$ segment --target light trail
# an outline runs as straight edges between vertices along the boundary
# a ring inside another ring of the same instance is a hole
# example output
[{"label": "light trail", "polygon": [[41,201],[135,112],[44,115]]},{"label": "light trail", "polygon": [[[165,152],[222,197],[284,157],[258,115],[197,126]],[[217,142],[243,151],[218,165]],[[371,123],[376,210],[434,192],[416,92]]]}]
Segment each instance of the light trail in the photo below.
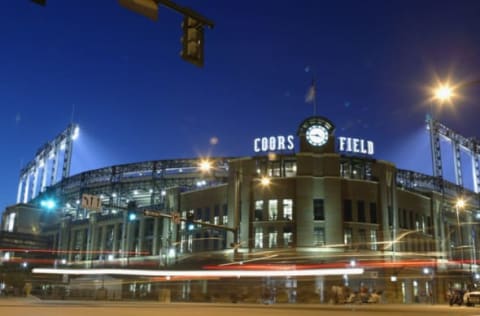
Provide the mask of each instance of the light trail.
[{"label": "light trail", "polygon": [[122,269],[64,269],[42,268],[35,268],[31,271],[36,274],[51,274],[84,275],[122,275],[137,276],[160,277],[257,277],[280,276],[304,276],[337,275],[356,275],[365,273],[363,268],[337,269],[313,269],[291,270],[250,270],[246,271],[238,270],[191,270],[187,271],[167,270],[144,270]]}]

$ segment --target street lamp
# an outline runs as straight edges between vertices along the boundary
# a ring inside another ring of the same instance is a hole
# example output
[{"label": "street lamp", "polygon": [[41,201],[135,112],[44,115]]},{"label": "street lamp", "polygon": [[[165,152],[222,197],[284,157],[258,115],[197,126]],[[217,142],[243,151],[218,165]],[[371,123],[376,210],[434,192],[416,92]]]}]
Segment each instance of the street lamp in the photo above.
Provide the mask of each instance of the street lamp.
[{"label": "street lamp", "polygon": [[199,164],[199,168],[202,173],[209,173],[213,166],[211,161],[207,159],[203,159],[205,160],[201,160]]},{"label": "street lamp", "polygon": [[440,84],[434,91],[434,97],[436,100],[441,102],[441,103],[450,101],[453,96],[454,98],[454,90],[448,83],[446,84]]},{"label": "street lamp", "polygon": [[458,198],[455,204],[456,213],[457,221],[457,232],[459,235],[459,242],[457,248],[460,249],[461,259],[461,263],[462,273],[463,271],[463,263],[464,259],[463,252],[463,238],[461,228],[460,226],[459,211],[461,209],[463,210],[465,206],[465,200],[462,198]]}]

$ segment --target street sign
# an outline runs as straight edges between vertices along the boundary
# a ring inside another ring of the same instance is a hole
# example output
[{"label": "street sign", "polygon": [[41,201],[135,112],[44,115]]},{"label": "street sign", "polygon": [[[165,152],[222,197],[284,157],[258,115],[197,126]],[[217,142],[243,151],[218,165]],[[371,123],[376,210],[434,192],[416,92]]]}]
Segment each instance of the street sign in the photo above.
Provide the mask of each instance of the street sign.
[{"label": "street sign", "polygon": [[87,194],[83,194],[82,197],[81,204],[82,208],[84,208],[93,211],[101,211],[102,208],[101,201],[100,197],[93,195]]}]

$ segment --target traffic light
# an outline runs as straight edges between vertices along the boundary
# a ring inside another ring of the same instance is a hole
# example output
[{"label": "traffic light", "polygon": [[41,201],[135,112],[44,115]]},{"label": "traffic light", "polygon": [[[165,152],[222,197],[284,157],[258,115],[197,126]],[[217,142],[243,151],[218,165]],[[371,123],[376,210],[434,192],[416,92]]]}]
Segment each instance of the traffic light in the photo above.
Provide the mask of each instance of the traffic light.
[{"label": "traffic light", "polygon": [[189,231],[194,229],[195,228],[194,219],[194,212],[192,211],[188,211],[186,215],[186,229],[189,230]]},{"label": "traffic light", "polygon": [[199,21],[189,16],[185,16],[182,23],[183,35],[181,39],[182,45],[181,57],[186,60],[202,68],[204,61],[203,53],[204,47],[204,34],[203,24]]},{"label": "traffic light", "polygon": [[136,201],[129,201],[127,205],[127,217],[129,221],[133,221],[137,219],[137,205]]},{"label": "traffic light", "polygon": [[46,0],[31,0],[31,1],[40,5],[45,6],[46,4]]}]

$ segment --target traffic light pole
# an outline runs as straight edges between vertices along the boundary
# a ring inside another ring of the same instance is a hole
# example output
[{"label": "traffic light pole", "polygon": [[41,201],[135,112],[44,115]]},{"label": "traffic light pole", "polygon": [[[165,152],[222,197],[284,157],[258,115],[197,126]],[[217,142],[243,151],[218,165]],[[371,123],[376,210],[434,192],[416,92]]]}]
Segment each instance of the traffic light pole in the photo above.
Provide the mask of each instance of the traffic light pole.
[{"label": "traffic light pole", "polygon": [[[150,210],[144,210],[143,212],[144,216],[169,218],[173,220],[173,221],[177,220],[178,222],[182,221],[186,222],[188,220],[187,219],[179,217],[176,218],[174,215]],[[192,220],[191,223],[207,227],[215,228],[234,232],[234,234],[236,230],[235,228],[222,225],[218,225],[204,222],[202,221]]]},{"label": "traffic light pole", "polygon": [[210,20],[189,8],[187,7],[183,7],[169,0],[155,0],[156,4],[161,4],[169,8],[186,16],[190,16],[191,17],[212,29],[214,26],[214,22]]}]

